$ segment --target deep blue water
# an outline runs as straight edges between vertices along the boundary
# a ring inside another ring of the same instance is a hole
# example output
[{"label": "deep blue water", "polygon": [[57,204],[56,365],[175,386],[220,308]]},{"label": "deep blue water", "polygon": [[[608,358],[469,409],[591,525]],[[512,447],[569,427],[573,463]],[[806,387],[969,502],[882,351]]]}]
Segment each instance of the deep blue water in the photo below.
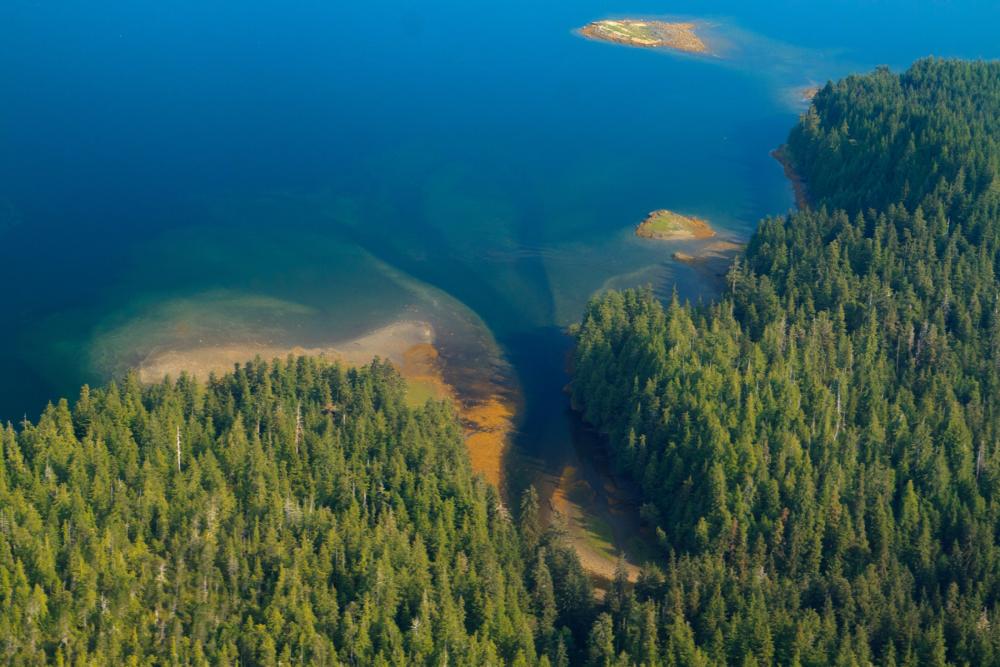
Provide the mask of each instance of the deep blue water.
[{"label": "deep blue water", "polygon": [[[140,354],[148,336],[168,337],[178,318],[206,329],[222,325],[218,298],[234,311],[255,298],[302,305],[310,313],[277,335],[300,342],[359,333],[441,293],[451,295],[488,325],[519,376],[527,398],[521,448],[556,467],[573,455],[564,395],[565,325],[577,319],[587,298],[602,287],[649,283],[664,295],[675,287],[687,298],[711,297],[710,280],[670,261],[670,248],[635,241],[630,230],[650,209],[666,207],[707,217],[727,236],[746,238],[759,218],[791,207],[791,191],[768,151],[780,144],[802,109],[791,89],[884,64],[900,69],[920,56],[998,57],[1000,4],[993,2],[650,2],[417,2],[404,0],[351,2],[172,1],[0,2],[0,240],[0,420],[37,414],[47,401],[120,370],[116,353]],[[598,17],[689,15],[710,20],[725,57],[700,59],[584,41],[571,31]],[[242,333],[260,319],[255,310],[238,322]]]}]

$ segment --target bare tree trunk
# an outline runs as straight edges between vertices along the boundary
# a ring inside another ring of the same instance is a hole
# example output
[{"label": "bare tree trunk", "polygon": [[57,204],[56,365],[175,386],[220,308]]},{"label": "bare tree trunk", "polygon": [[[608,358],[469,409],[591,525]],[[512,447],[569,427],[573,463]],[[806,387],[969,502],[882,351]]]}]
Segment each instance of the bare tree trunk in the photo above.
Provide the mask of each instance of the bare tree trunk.
[{"label": "bare tree trunk", "polygon": [[299,452],[299,447],[303,432],[303,424],[301,406],[301,402],[299,402],[297,406],[296,417],[295,442],[295,452],[297,456]]}]

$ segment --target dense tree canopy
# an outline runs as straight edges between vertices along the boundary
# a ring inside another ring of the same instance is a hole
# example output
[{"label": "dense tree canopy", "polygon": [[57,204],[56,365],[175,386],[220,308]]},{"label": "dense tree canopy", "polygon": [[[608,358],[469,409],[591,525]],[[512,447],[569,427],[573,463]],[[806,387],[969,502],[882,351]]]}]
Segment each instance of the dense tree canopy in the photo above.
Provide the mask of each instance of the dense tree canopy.
[{"label": "dense tree canopy", "polygon": [[471,474],[460,427],[449,405],[431,402],[416,411],[405,406],[403,381],[388,363],[351,371],[302,358],[274,364],[254,363],[204,385],[187,378],[142,388],[133,376],[100,390],[84,389],[72,410],[65,400],[49,407],[38,421],[0,430],[0,657],[7,664],[392,664],[566,664],[573,642],[569,628],[590,621],[590,589],[570,551],[525,511],[523,519],[534,541],[523,548],[517,527],[506,515],[493,488]]},{"label": "dense tree canopy", "polygon": [[649,290],[605,293],[590,304],[578,332],[571,395],[585,417],[608,435],[616,464],[636,479],[646,499],[640,511],[663,556],[631,585],[622,565],[600,603],[557,524],[545,528],[541,500],[528,488],[511,518],[494,489],[472,474],[456,417],[444,402],[407,407],[402,378],[385,362],[351,370],[309,359],[251,363],[203,384],[186,377],[143,388],[134,376],[49,406],[38,420],[0,429],[0,661],[22,664],[648,665],[1000,664],[1000,148],[1000,64],[926,60],[899,76],[884,69],[826,86],[789,138],[789,156],[808,182],[813,209],[764,221],[728,274],[726,292],[715,305],[660,304]]},{"label": "dense tree canopy", "polygon": [[[669,560],[665,576],[635,590],[629,605],[651,605],[662,637],[661,659],[679,664],[999,664],[1000,644],[1000,280],[1000,63],[924,60],[899,76],[884,69],[825,86],[789,137],[790,156],[808,184],[813,209],[762,222],[743,255],[732,264],[724,297],[711,306],[660,305],[648,291],[611,292],[591,302],[577,336],[573,398],[587,419],[609,435],[618,466],[635,476],[648,500],[643,512]],[[645,622],[635,613],[614,632],[618,647]]]}]

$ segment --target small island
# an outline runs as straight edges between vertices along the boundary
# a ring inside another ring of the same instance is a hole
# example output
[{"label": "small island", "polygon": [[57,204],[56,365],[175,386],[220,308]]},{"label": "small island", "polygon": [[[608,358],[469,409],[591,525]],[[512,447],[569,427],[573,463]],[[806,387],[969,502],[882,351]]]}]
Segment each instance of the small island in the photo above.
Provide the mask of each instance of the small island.
[{"label": "small island", "polygon": [[579,30],[580,34],[589,38],[631,46],[647,48],[668,48],[684,52],[704,54],[709,53],[709,48],[695,31],[697,24],[688,22],[668,22],[652,20],[619,19],[615,20],[602,20],[591,22]]},{"label": "small island", "polygon": [[638,226],[635,231],[636,237],[661,240],[676,240],[705,239],[714,237],[716,233],[705,220],[698,218],[684,215],[664,209],[652,211]]}]

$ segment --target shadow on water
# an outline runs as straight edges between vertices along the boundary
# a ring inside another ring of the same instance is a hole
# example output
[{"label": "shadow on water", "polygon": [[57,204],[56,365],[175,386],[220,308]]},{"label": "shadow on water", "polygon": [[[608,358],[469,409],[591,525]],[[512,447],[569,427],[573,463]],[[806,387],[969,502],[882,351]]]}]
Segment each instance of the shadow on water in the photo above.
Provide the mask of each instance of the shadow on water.
[{"label": "shadow on water", "polygon": [[564,525],[585,566],[599,586],[609,581],[619,555],[623,555],[629,565],[630,575],[635,576],[635,566],[649,559],[654,551],[643,535],[638,517],[639,495],[632,481],[615,474],[609,458],[606,439],[587,425],[571,407],[566,387],[569,380],[567,361],[572,349],[572,339],[560,327],[548,326],[513,335],[502,342],[516,368],[531,370],[524,377],[523,387],[525,411],[506,463],[508,490],[514,499],[530,484],[538,490],[544,514],[551,520]]},{"label": "shadow on water", "polygon": [[[411,295],[369,265],[367,255],[434,288],[424,307],[443,291],[474,312],[474,322],[443,323],[442,357],[452,357],[453,384],[485,393],[499,383],[521,392],[519,426],[506,463],[510,499],[529,483],[538,486],[546,510],[562,508],[593,552],[611,562],[619,549],[633,556],[639,528],[633,488],[613,475],[604,442],[569,407],[565,361],[573,341],[559,327],[577,319],[590,292],[651,282],[661,298],[711,299],[720,270],[713,265],[680,266],[668,260],[672,247],[637,245],[625,230],[647,211],[662,206],[699,212],[742,233],[762,213],[790,201],[780,170],[765,154],[783,137],[797,110],[777,98],[775,91],[826,78],[845,64],[781,42],[817,30],[811,20],[771,41],[755,33],[775,22],[773,15],[723,2],[749,26],[723,35],[743,50],[712,62],[607,46],[581,40],[569,31],[608,11],[601,3],[491,5],[468,31],[468,16],[450,3],[420,5],[418,27],[380,29],[409,23],[410,8],[392,0],[373,3],[318,4],[296,10],[198,14],[200,21],[150,22],[133,3],[111,2],[111,17],[130,29],[107,43],[104,13],[69,8],[59,22],[48,12],[19,11],[5,45],[49,58],[26,57],[9,88],[23,90],[3,111],[13,132],[1,134],[0,235],[8,251],[0,265],[9,320],[18,323],[0,336],[0,375],[18,379],[0,386],[0,407],[41,403],[57,388],[78,385],[81,351],[110,319],[219,288],[316,305],[323,317],[301,318],[317,337],[356,318],[359,328],[390,317]],[[262,204],[249,194],[246,208],[207,214],[194,203],[260,192],[310,193]],[[502,346],[510,367],[483,353],[485,338]],[[460,335],[483,324],[490,333],[472,341]],[[217,232],[177,238],[186,225]],[[517,35],[517,49],[481,48],[506,42]],[[76,98],[80,81],[87,81],[87,105]],[[334,244],[365,252],[332,252]]]},{"label": "shadow on water", "polygon": [[[516,505],[522,491],[531,484],[537,488],[545,517],[563,523],[584,564],[599,585],[612,575],[619,554],[624,554],[634,577],[637,565],[648,559],[653,550],[642,539],[638,516],[637,493],[628,480],[613,475],[603,438],[585,425],[571,407],[565,388],[568,382],[567,363],[573,341],[561,327],[545,323],[555,321],[554,292],[543,257],[526,254],[516,257],[504,267],[478,262],[447,252],[453,245],[445,232],[430,225],[421,226],[421,237],[388,243],[375,225],[344,224],[341,229],[345,235],[381,261],[452,295],[481,317],[501,347],[514,374],[504,384],[521,390],[516,432],[503,460],[503,492],[509,504]],[[521,247],[530,246],[535,229],[530,220],[522,219],[511,227]],[[460,346],[452,350],[442,347],[442,358],[456,370],[464,367]],[[516,273],[517,286],[503,285],[492,270]],[[473,374],[448,378],[461,390],[476,383]],[[492,374],[494,369],[483,368],[479,371]]]}]

